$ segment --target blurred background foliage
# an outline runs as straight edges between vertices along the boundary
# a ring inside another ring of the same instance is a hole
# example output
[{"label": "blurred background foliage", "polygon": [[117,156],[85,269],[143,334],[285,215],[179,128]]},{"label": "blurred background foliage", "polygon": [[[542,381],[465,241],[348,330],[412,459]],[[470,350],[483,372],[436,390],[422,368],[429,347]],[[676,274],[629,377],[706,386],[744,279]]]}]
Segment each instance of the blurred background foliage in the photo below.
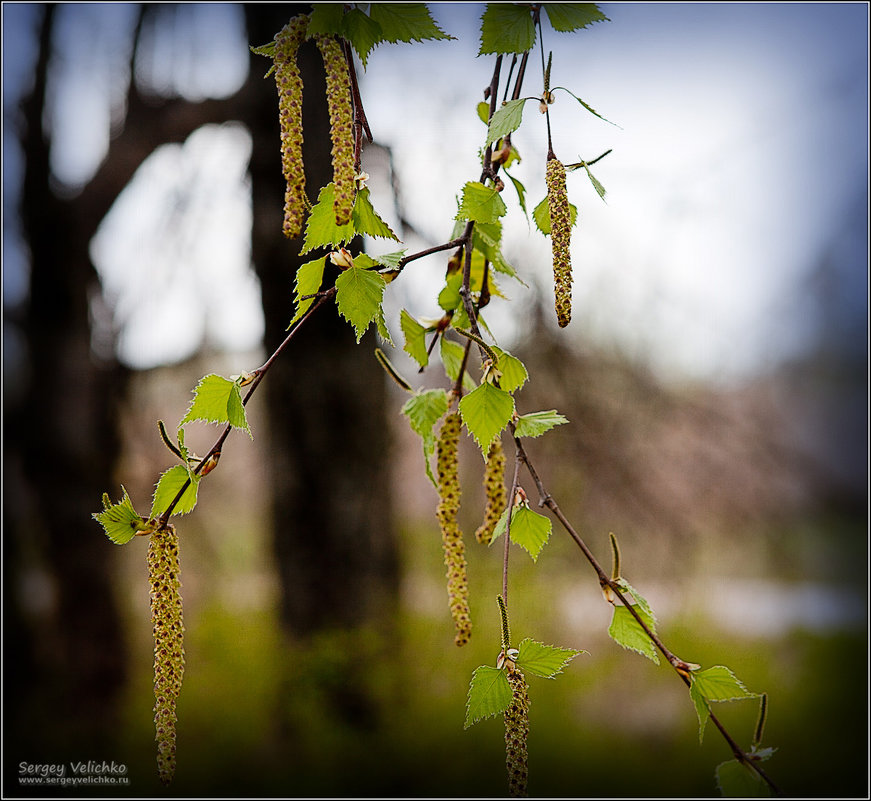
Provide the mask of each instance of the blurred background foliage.
[{"label": "blurred background foliage", "polygon": [[[297,244],[280,237],[282,190],[274,93],[264,59],[245,57],[246,43],[263,44],[301,7],[293,6],[73,6],[4,6],[4,71],[18,81],[4,99],[4,282],[4,794],[16,794],[19,761],[115,760],[130,767],[129,797],[157,794],[152,721],[151,642],[143,540],[111,547],[90,517],[105,490],[116,498],[120,482],[143,508],[158,474],[172,461],[157,437],[155,420],[181,420],[198,377],[252,369],[280,340],[290,313]],[[474,635],[468,648],[453,647],[434,494],[424,475],[419,441],[398,412],[404,398],[349,330],[326,312],[276,368],[250,407],[255,440],[233,435],[218,469],[201,485],[198,510],[179,521],[188,664],[179,705],[178,773],[170,793],[180,796],[500,796],[505,788],[502,723],[490,720],[463,731],[466,691],[474,667],[496,663],[501,556],[468,542]],[[556,408],[572,421],[528,447],[546,486],[604,564],[611,530],[621,540],[625,576],[657,610],[663,640],[682,658],[705,665],[728,664],[751,690],[770,693],[766,743],[779,747],[769,772],[788,795],[831,797],[867,794],[867,354],[864,311],[839,303],[836,275],[868,270],[843,239],[868,237],[865,211],[833,236],[806,288],[822,334],[802,354],[735,383],[668,379],[620,347],[557,336],[545,290],[517,304],[511,350],[528,364],[532,380],[517,396],[523,410]],[[585,650],[555,682],[531,679],[530,792],[542,796],[714,796],[713,768],[731,755],[711,726],[699,747],[697,720],[683,684],[667,669],[617,647],[606,635],[610,614],[591,571],[569,539],[556,529],[536,566],[522,551],[512,551],[510,603],[514,636]],[[60,73],[105,83],[111,114],[91,127],[104,152],[78,176],[63,172]],[[203,131],[240,137],[246,159],[212,150],[220,174],[238,171],[248,202],[221,218],[219,183],[202,185],[178,147]],[[309,186],[325,184],[330,160],[314,50],[304,54]],[[409,242],[432,243],[404,217],[402,197],[414,191],[414,176],[393,173],[388,147],[370,148],[363,160]],[[108,220],[158,151],[167,159],[147,192],[123,219],[124,256],[105,256]],[[251,290],[218,304],[221,248],[197,250],[237,224],[247,236],[232,261]],[[129,342],[145,308],[153,339],[193,337],[185,358],[137,361]],[[473,532],[483,508],[480,454],[462,443],[463,530]],[[717,710],[740,742],[749,747],[757,706],[746,701]],[[219,337],[233,313],[247,319],[231,344]],[[216,432],[203,428],[187,436],[194,449],[207,450]],[[138,260],[156,234],[164,248],[157,261]],[[156,202],[163,221],[150,229],[142,222]],[[193,335],[173,325],[178,317],[193,317]],[[218,29],[236,31],[219,48]],[[229,13],[229,28],[211,24]]]}]

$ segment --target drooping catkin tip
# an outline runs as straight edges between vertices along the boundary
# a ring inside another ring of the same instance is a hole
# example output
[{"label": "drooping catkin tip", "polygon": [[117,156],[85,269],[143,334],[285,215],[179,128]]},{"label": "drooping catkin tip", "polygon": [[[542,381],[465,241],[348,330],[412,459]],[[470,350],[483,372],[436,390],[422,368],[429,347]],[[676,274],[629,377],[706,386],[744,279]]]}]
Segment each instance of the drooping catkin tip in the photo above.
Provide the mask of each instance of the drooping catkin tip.
[{"label": "drooping catkin tip", "polygon": [[564,328],[571,320],[571,291],[572,277],[570,253],[571,227],[571,216],[566,187],[566,173],[564,165],[557,158],[552,158],[547,161],[546,172],[546,179],[548,206],[550,218],[553,261],[555,304],[555,309],[559,326]]}]

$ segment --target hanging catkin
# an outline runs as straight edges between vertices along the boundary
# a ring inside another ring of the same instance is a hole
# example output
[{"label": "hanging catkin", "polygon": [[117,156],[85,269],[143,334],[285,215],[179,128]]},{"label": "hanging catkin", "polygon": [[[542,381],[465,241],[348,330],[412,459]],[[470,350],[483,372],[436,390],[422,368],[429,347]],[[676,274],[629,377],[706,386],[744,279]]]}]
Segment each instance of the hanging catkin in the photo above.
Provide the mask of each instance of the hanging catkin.
[{"label": "hanging catkin", "polygon": [[446,416],[441,428],[437,444],[437,467],[439,499],[437,515],[442,535],[445,565],[447,569],[447,584],[451,613],[455,627],[455,642],[459,647],[470,641],[471,623],[468,600],[468,587],[463,537],[457,519],[460,503],[460,488],[458,468],[458,450],[461,421],[459,412],[452,412]]},{"label": "hanging catkin", "polygon": [[342,47],[334,37],[319,35],[315,39],[322,55],[326,74],[327,100],[331,129],[334,196],[334,208],[337,226],[349,223],[355,199],[355,178],[353,124],[353,110],[348,66]]},{"label": "hanging catkin", "polygon": [[547,161],[546,172],[547,197],[550,220],[553,260],[555,307],[559,327],[567,326],[571,318],[571,291],[572,277],[570,255],[571,221],[566,185],[566,173],[564,165],[557,158],[552,158]]},{"label": "hanging catkin", "polygon": [[303,86],[296,58],[298,50],[305,36],[309,16],[298,16],[293,19],[276,35],[274,58],[276,84],[279,96],[279,113],[282,168],[286,183],[283,228],[283,233],[289,238],[295,238],[301,232],[305,214],[306,204],[302,146],[303,142],[302,108]]},{"label": "hanging catkin", "polygon": [[484,484],[486,503],[484,520],[475,533],[477,541],[488,546],[496,526],[505,508],[507,501],[507,493],[504,482],[505,457],[501,440],[498,436],[489,447],[484,476]]},{"label": "hanging catkin", "polygon": [[506,751],[506,764],[508,776],[509,792],[510,797],[527,797],[528,765],[527,741],[529,728],[529,705],[528,688],[524,675],[517,667],[507,670],[507,678],[512,690],[512,702],[504,714]]},{"label": "hanging catkin", "polygon": [[175,772],[176,762],[176,703],[180,690],[184,671],[183,622],[179,575],[178,538],[172,525],[151,533],[147,557],[154,644],[154,666],[155,722],[158,774],[163,784],[169,784]]}]

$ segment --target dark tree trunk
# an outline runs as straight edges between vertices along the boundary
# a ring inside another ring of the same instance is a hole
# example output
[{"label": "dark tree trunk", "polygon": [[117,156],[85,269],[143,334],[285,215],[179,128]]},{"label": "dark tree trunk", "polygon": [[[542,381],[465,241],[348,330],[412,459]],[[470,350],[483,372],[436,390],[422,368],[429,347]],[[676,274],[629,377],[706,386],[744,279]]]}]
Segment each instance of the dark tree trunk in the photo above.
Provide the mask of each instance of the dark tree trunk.
[{"label": "dark tree trunk", "polygon": [[[319,630],[348,628],[390,617],[398,594],[396,545],[393,531],[387,466],[389,441],[385,413],[386,387],[372,354],[373,342],[366,338],[357,346],[352,330],[331,305],[312,317],[280,364],[276,364],[265,383],[270,428],[274,501],[275,552],[282,585],[281,613],[287,631],[303,638]],[[253,138],[252,174],[254,221],[253,256],[262,287],[266,326],[266,347],[270,352],[283,338],[291,315],[296,268],[315,254],[299,257],[300,241],[287,241],[281,233],[284,187],[281,164],[275,83],[263,80],[248,120]],[[304,87],[304,124],[306,181],[311,201],[316,200],[318,188],[332,180],[331,147],[322,62],[317,48],[310,42],[300,50],[299,61]],[[294,14],[309,10],[306,6],[245,5],[250,43],[267,43]],[[265,60],[259,56],[251,68],[263,75]]]},{"label": "dark tree trunk", "polygon": [[[113,139],[104,163],[78,197],[58,198],[51,188],[48,152],[41,125],[55,8],[46,6],[34,87],[22,110],[26,126],[22,139],[26,168],[21,218],[31,257],[30,292],[26,304],[9,316],[23,334],[26,368],[7,378],[4,468],[4,600],[6,779],[17,787],[14,770],[20,761],[79,760],[85,755],[112,759],[121,694],[126,678],[126,654],[119,611],[111,584],[114,550],[91,518],[105,490],[118,497],[112,469],[119,449],[116,413],[127,384],[125,369],[92,354],[89,299],[98,289],[98,278],[89,257],[89,243],[98,226],[139,165],[161,143],[182,141],[201,124],[237,119],[249,124],[254,143],[251,167],[254,212],[253,255],[262,284],[268,349],[279,341],[292,314],[293,284],[300,246],[281,235],[283,192],[274,81],[262,79],[269,61],[252,55],[252,71],[244,87],[231,98],[194,103],[179,99],[145,102],[131,81],[124,129]],[[344,629],[390,616],[398,591],[396,551],[390,514],[384,384],[367,345],[356,346],[350,327],[329,308],[318,313],[300,339],[271,371],[262,391],[270,418],[276,562],[282,585],[281,616],[292,634],[306,636],[324,628]],[[309,46],[304,53],[309,180],[312,191],[330,179],[330,147],[319,54]],[[267,43],[295,12],[293,6],[246,5],[250,43]],[[339,687],[335,695],[346,719],[359,707],[359,697]]]},{"label": "dark tree trunk", "polygon": [[4,477],[5,671],[6,729],[7,767],[26,761],[77,759],[86,751],[110,756],[117,737],[118,703],[125,679],[126,656],[119,613],[111,585],[112,548],[96,527],[90,513],[99,509],[101,494],[112,487],[112,469],[117,452],[116,407],[127,377],[116,363],[97,362],[90,348],[89,295],[97,288],[97,277],[88,255],[89,233],[99,221],[81,219],[78,201],[57,199],[50,186],[48,144],[41,131],[55,7],[48,6],[42,22],[35,85],[23,108],[25,169],[21,219],[31,255],[29,297],[18,318],[26,348],[27,369],[13,379],[12,403],[7,408]]}]

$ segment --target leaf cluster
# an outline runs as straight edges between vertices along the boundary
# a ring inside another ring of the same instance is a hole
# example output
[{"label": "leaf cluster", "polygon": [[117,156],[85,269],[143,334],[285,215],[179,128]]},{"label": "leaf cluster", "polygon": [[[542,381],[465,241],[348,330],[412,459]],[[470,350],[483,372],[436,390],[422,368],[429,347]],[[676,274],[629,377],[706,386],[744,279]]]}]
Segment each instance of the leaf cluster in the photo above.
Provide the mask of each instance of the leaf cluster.
[{"label": "leaf cluster", "polygon": [[137,513],[127,492],[123,487],[121,500],[113,504],[106,493],[103,497],[104,510],[92,516],[102,525],[106,536],[115,544],[127,544],[134,536],[150,534],[165,523],[169,515],[190,513],[196,505],[199,482],[205,473],[216,465],[219,452],[207,457],[199,457],[191,453],[185,444],[185,425],[195,422],[217,424],[246,431],[253,438],[247,418],[240,389],[247,376],[229,379],[211,373],[201,379],[194,391],[194,396],[177,429],[177,443],[169,442],[161,422],[161,433],[167,446],[182,462],[165,470],[158,480],[154,490],[151,509],[147,519]]},{"label": "leaf cluster", "polygon": [[512,692],[507,676],[507,671],[515,669],[515,665],[525,673],[548,679],[552,679],[563,671],[569,662],[584,651],[547,645],[527,638],[519,644],[515,658],[505,662],[501,667],[481,666],[474,671],[468,693],[464,728],[468,728],[480,720],[504,713],[511,704]]},{"label": "leaf cluster", "polygon": [[308,35],[336,35],[348,41],[357,53],[364,68],[373,49],[383,43],[408,43],[427,40],[445,40],[454,38],[440,29],[431,16],[426,4],[410,3],[382,3],[360,4],[315,3],[308,26]]}]

